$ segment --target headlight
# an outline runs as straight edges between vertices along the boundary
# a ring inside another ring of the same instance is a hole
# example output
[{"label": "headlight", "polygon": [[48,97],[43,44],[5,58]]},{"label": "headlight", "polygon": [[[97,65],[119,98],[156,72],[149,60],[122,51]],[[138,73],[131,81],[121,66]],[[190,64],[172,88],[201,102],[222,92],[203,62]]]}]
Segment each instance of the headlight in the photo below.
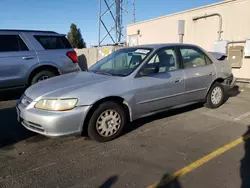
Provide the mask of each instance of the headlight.
[{"label": "headlight", "polygon": [[70,110],[74,108],[77,103],[77,99],[42,99],[35,104],[35,108],[46,110],[57,111],[61,111]]}]

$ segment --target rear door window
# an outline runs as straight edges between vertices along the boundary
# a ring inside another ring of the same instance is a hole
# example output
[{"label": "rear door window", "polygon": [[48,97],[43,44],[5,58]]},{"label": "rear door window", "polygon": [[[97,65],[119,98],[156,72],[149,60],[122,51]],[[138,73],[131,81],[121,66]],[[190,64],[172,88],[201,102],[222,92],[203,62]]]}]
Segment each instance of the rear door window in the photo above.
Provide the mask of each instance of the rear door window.
[{"label": "rear door window", "polygon": [[72,48],[72,47],[67,39],[63,36],[41,36],[35,35],[37,36],[34,36],[37,41],[42,45],[44,49],[48,50],[57,49],[65,49]]},{"label": "rear door window", "polygon": [[196,67],[205,66],[211,64],[212,64],[211,60],[202,52],[199,50],[195,48],[189,47],[185,48],[184,46],[184,48],[180,48],[181,56],[182,56],[183,64],[184,68],[192,68]]},{"label": "rear door window", "polygon": [[24,42],[19,35],[0,35],[0,52],[4,52],[21,51],[27,51],[28,49],[28,48]]}]

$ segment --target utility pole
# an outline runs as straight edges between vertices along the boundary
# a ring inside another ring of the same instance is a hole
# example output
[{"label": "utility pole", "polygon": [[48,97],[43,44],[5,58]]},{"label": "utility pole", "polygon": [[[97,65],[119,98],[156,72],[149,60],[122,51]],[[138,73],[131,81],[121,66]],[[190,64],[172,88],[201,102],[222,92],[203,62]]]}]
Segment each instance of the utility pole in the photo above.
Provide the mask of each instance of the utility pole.
[{"label": "utility pole", "polygon": [[[100,46],[104,43],[105,39],[107,39],[111,40],[114,45],[123,41],[121,40],[125,37],[124,30],[123,22],[124,12],[128,14],[130,12],[125,9],[125,2],[126,0],[99,0],[98,19],[98,46]],[[128,1],[132,2],[133,10],[133,18],[132,22],[135,22],[135,0],[127,0],[127,3]]]},{"label": "utility pole", "polygon": [[133,23],[137,22],[136,21],[135,10],[135,0],[131,0],[133,1]]},{"label": "utility pole", "polygon": [[101,35],[100,37],[101,31],[101,1],[103,0],[99,0],[99,4],[98,19],[98,46],[100,46],[101,42]]}]

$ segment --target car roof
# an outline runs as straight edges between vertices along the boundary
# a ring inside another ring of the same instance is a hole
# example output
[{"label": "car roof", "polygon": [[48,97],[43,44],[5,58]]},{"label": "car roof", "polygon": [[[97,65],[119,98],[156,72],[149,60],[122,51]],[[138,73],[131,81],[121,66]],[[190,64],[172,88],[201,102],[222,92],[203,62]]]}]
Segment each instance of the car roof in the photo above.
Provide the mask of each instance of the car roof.
[{"label": "car roof", "polygon": [[199,46],[197,46],[192,44],[176,43],[159,43],[161,44],[157,43],[159,44],[150,44],[140,45],[128,47],[129,48],[151,48],[156,50],[162,48],[166,47],[181,46],[197,47]]},{"label": "car roof", "polygon": [[60,34],[54,31],[37,30],[23,30],[19,29],[21,30],[17,29],[0,29],[0,33],[2,33],[7,34],[5,33],[12,34],[23,33],[38,34],[47,34],[58,35],[62,35],[64,34]]}]

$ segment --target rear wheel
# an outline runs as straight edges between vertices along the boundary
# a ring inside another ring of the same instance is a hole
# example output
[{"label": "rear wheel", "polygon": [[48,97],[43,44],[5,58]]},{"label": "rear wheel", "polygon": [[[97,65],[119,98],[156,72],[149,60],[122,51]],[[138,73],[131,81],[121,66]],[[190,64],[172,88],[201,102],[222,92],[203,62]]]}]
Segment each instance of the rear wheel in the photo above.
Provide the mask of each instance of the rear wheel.
[{"label": "rear wheel", "polygon": [[36,84],[34,83],[40,82],[49,78],[56,76],[57,75],[53,72],[49,70],[43,70],[41,71],[36,74],[35,74],[31,80],[31,85]]},{"label": "rear wheel", "polygon": [[223,87],[220,83],[216,82],[217,83],[214,83],[209,92],[207,96],[207,97],[205,105],[206,107],[214,109],[215,108],[217,108],[222,105],[222,104],[224,100],[224,91]]},{"label": "rear wheel", "polygon": [[126,120],[125,114],[123,108],[118,104],[114,102],[106,102],[99,105],[92,115],[89,121],[88,128],[88,134],[90,138],[99,142],[104,142],[109,141],[114,139],[120,135],[124,127]]}]

